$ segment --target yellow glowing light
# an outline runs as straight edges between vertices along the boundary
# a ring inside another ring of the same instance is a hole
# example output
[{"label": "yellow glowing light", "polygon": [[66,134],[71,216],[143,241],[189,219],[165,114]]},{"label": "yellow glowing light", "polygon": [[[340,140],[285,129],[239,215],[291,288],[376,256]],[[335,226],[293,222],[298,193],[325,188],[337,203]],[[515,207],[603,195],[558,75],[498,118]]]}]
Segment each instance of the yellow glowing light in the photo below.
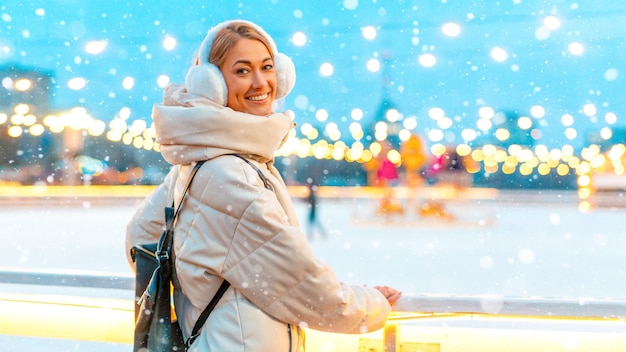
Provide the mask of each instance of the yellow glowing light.
[{"label": "yellow glowing light", "polygon": [[496,130],[495,135],[498,140],[503,141],[507,140],[510,136],[510,134],[508,130],[504,128],[500,128]]},{"label": "yellow glowing light", "polygon": [[30,111],[30,107],[28,104],[20,103],[15,106],[14,109],[15,114],[26,115]]},{"label": "yellow glowing light", "polygon": [[45,130],[44,126],[40,124],[35,124],[29,127],[29,134],[33,135],[34,136],[39,136],[43,134]]},{"label": "yellow glowing light", "polygon": [[10,120],[13,125],[19,125],[23,124],[24,119],[24,115],[20,114],[15,114],[11,116]]},{"label": "yellow glowing light", "polygon": [[388,135],[387,135],[386,131],[375,131],[375,139],[378,141],[382,141],[386,140]]},{"label": "yellow glowing light", "polygon": [[376,156],[379,155],[382,150],[382,145],[376,141],[369,146],[369,150],[373,153],[372,154]]},{"label": "yellow glowing light", "polygon": [[515,167],[518,165],[518,161],[516,157],[514,156],[507,156],[505,160],[504,159],[504,164],[509,167]]},{"label": "yellow glowing light", "polygon": [[501,167],[503,173],[508,175],[513,174],[516,170],[516,169],[515,165],[508,165],[506,164]]},{"label": "yellow glowing light", "polygon": [[485,156],[493,156],[495,153],[497,149],[494,145],[488,144],[487,144],[482,147],[482,150]]},{"label": "yellow glowing light", "polygon": [[608,153],[608,157],[612,160],[618,160],[623,156],[626,151],[626,147],[622,144],[620,144],[612,146]]},{"label": "yellow glowing light", "polygon": [[[585,213],[589,212],[591,208],[591,204],[587,201],[583,201],[579,203],[579,210],[581,213]],[[584,199],[582,196],[581,199]],[[580,195],[580,192],[579,193]]]},{"label": "yellow glowing light", "polygon": [[545,176],[549,174],[551,170],[550,166],[544,163],[543,163],[539,165],[537,169],[540,175]]},{"label": "yellow glowing light", "polygon": [[404,142],[408,141],[412,134],[409,130],[405,129],[403,129],[398,132],[398,136],[401,141]]},{"label": "yellow glowing light", "polygon": [[485,157],[485,156],[482,150],[480,149],[476,149],[472,151],[471,156],[474,161],[479,162],[483,161]]},{"label": "yellow glowing light", "polygon": [[122,132],[118,130],[108,130],[106,136],[107,140],[114,142],[118,142],[121,141],[122,137]]},{"label": "yellow glowing light", "polygon": [[570,168],[565,164],[559,164],[556,169],[557,173],[561,176],[565,176],[569,174],[570,172]]},{"label": "yellow glowing light", "polygon": [[17,126],[11,126],[8,130],[7,132],[9,136],[15,138],[20,137],[23,133],[23,131],[21,127]]},{"label": "yellow glowing light", "polygon": [[335,147],[332,152],[332,158],[335,160],[340,160],[344,159],[345,153],[344,154],[345,149],[343,148],[342,148]]},{"label": "yellow glowing light", "polygon": [[524,117],[520,117],[517,122],[518,127],[524,130],[528,130],[528,129],[532,128],[533,124],[532,120],[528,117],[522,116]]},{"label": "yellow glowing light", "polygon": [[401,160],[401,155],[397,150],[393,149],[389,151],[388,150],[387,156],[388,160],[395,164],[400,164]]},{"label": "yellow glowing light", "polygon": [[604,156],[605,155],[600,154],[599,155],[595,155],[590,161],[590,164],[592,168],[596,169],[601,167],[605,164],[606,160]]},{"label": "yellow glowing light", "polygon": [[114,118],[116,119],[111,120],[109,124],[109,128],[112,130],[116,130],[125,131],[127,128],[126,120],[125,122],[124,120],[119,118]]},{"label": "yellow glowing light", "polygon": [[570,168],[577,169],[580,165],[581,162],[579,158],[575,157],[571,157],[570,159],[569,157],[567,163]]},{"label": "yellow glowing light", "polygon": [[131,145],[133,141],[133,137],[132,135],[128,133],[124,133],[122,137],[122,143],[124,143],[126,145]]},{"label": "yellow glowing light", "polygon": [[143,149],[148,150],[149,150],[153,149],[154,143],[155,142],[151,139],[145,139],[144,138]]},{"label": "yellow glowing light", "polygon": [[555,149],[550,150],[550,158],[553,160],[561,160],[562,156],[562,151],[559,149],[553,148]]},{"label": "yellow glowing light", "polygon": [[497,150],[493,156],[493,157],[495,161],[500,163],[505,161],[508,155],[507,154],[504,150]]},{"label": "yellow glowing light", "polygon": [[578,177],[577,182],[580,187],[586,187],[590,186],[591,182],[589,175],[585,174]]},{"label": "yellow glowing light", "polygon": [[452,119],[451,119],[448,117],[444,117],[442,118],[437,120],[437,124],[439,128],[443,129],[447,129],[451,127],[452,127],[453,123]]},{"label": "yellow glowing light", "polygon": [[492,165],[485,165],[485,171],[489,173],[497,173],[499,168],[497,163],[496,163]]},{"label": "yellow glowing light", "polygon": [[508,147],[508,152],[510,155],[515,156],[519,154],[522,150],[522,148],[520,145],[516,144],[513,144]]},{"label": "yellow glowing light", "polygon": [[133,138],[133,142],[132,143],[134,147],[138,149],[142,148],[144,141],[144,139],[140,136],[136,136],[138,137]]},{"label": "yellow glowing light", "polygon": [[470,146],[466,144],[460,144],[456,146],[456,151],[459,156],[466,156],[470,154],[472,150]]},{"label": "yellow glowing light", "polygon": [[24,116],[23,123],[26,126],[30,126],[34,125],[37,121],[37,119],[35,115],[29,114]]},{"label": "yellow glowing light", "polygon": [[15,89],[19,91],[25,91],[29,90],[32,86],[32,82],[28,79],[24,78],[20,79],[18,79],[14,84]]},{"label": "yellow glowing light", "polygon": [[89,126],[87,130],[87,133],[92,136],[99,136],[103,134],[106,127],[106,124],[102,121],[98,120],[94,120]]},{"label": "yellow glowing light", "polygon": [[497,160],[492,156],[486,156],[483,162],[485,166],[485,167],[490,168],[497,167],[498,163],[499,164]]},{"label": "yellow glowing light", "polygon": [[574,149],[572,145],[564,145],[562,148],[562,155],[569,158],[573,156],[574,152]]},{"label": "yellow glowing light", "polygon": [[433,144],[430,149],[432,154],[438,156],[440,156],[446,153],[447,149],[445,145],[437,143],[438,144]]},{"label": "yellow glowing light", "polygon": [[0,124],[3,124],[7,122],[8,120],[8,115],[5,113],[0,113]]},{"label": "yellow glowing light", "polygon": [[130,126],[129,127],[128,131],[131,135],[136,136],[142,135],[143,131],[147,128],[147,124],[145,120],[134,120]]},{"label": "yellow glowing light", "polygon": [[521,164],[519,168],[519,172],[523,175],[527,176],[533,173],[533,167],[526,163],[523,164]]}]

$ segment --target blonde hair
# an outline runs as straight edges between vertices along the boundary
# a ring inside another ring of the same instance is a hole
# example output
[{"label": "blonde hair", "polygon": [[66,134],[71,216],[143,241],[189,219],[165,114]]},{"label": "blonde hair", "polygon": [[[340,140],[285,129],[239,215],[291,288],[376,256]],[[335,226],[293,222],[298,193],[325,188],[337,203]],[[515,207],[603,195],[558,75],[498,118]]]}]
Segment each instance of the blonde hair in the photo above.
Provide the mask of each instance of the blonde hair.
[{"label": "blonde hair", "polygon": [[268,39],[254,28],[243,22],[233,21],[225,27],[218,31],[210,49],[208,62],[220,68],[223,63],[227,54],[240,39],[248,39],[257,40],[263,44],[267,49],[272,59],[275,57]]}]

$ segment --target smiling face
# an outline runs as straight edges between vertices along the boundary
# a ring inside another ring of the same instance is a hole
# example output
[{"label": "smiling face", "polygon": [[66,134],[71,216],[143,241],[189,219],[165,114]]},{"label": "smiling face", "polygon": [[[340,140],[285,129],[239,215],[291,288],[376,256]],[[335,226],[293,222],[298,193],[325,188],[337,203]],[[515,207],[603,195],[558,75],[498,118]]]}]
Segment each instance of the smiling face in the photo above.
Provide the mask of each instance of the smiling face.
[{"label": "smiling face", "polygon": [[220,69],[224,77],[228,91],[227,106],[237,111],[263,116],[271,114],[276,93],[277,80],[273,60],[266,46],[258,40],[250,39],[239,39],[226,55]]}]

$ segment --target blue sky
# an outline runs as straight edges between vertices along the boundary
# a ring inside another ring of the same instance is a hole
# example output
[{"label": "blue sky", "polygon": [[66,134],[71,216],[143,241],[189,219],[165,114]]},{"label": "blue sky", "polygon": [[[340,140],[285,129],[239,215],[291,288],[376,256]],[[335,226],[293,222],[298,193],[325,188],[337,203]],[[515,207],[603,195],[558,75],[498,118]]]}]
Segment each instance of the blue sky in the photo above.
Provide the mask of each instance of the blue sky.
[{"label": "blue sky", "polygon": [[[60,110],[82,105],[95,118],[108,121],[119,115],[122,108],[131,113],[127,120],[143,119],[149,122],[152,105],[160,101],[162,91],[157,78],[163,74],[172,82],[182,82],[194,51],[210,26],[227,19],[242,18],[259,23],[273,36],[280,50],[293,58],[298,74],[297,85],[281,106],[294,110],[299,124],[308,122],[320,128],[333,121],[345,132],[353,121],[353,109],[360,109],[364,115],[358,122],[365,126],[372,123],[385,90],[404,119],[414,119],[418,125],[411,131],[444,144],[472,143],[467,136],[480,140],[498,128],[498,118],[490,118],[491,128],[479,127],[480,109],[487,106],[495,112],[510,111],[529,118],[540,133],[535,143],[555,147],[571,143],[576,149],[585,144],[588,134],[597,135],[604,129],[614,130],[625,126],[626,103],[624,97],[625,34],[626,2],[605,0],[563,1],[504,0],[500,1],[374,1],[370,0],[312,1],[261,0],[257,1],[184,1],[180,2],[82,1],[16,1],[0,5],[0,66],[16,64],[49,72],[55,77],[52,106]],[[86,43],[106,40],[106,48],[100,54],[86,52]],[[85,78],[86,85],[80,90],[68,89],[68,83],[74,78]],[[444,34],[444,25],[454,23],[459,31],[457,36]],[[448,122],[444,124],[431,114],[433,108],[441,109]],[[300,31],[306,36],[306,44],[299,46],[292,39]],[[175,38],[176,46],[170,50],[163,47],[165,37]],[[368,25],[375,29],[375,38],[366,39],[363,31]],[[319,70],[327,62],[333,69],[331,76],[324,76]],[[328,113],[327,121],[317,121],[316,114],[321,108]],[[376,71],[367,67],[373,60],[384,66]],[[435,59],[434,66],[425,66],[420,60],[426,58]],[[124,87],[124,79],[134,79],[134,85]],[[577,131],[566,137],[567,128]]]}]

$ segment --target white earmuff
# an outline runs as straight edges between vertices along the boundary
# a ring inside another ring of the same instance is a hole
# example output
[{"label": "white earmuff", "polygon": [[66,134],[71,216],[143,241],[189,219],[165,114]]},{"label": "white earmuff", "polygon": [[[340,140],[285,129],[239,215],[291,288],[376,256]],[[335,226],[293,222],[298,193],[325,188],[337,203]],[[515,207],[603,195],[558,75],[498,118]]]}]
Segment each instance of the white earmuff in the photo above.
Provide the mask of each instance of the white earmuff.
[{"label": "white earmuff", "polygon": [[295,66],[290,58],[284,54],[278,52],[276,45],[272,38],[259,26],[251,22],[243,20],[221,22],[209,30],[198,50],[196,55],[197,61],[197,65],[193,65],[188,71],[185,78],[185,86],[188,92],[197,95],[207,98],[218,104],[225,106],[227,105],[227,86],[222,74],[218,67],[208,62],[209,53],[213,42],[217,33],[232,22],[244,22],[256,30],[267,39],[270,44],[274,57],[274,66],[277,76],[277,86],[276,99],[280,99],[286,97],[291,91],[295,85],[296,77]]}]

